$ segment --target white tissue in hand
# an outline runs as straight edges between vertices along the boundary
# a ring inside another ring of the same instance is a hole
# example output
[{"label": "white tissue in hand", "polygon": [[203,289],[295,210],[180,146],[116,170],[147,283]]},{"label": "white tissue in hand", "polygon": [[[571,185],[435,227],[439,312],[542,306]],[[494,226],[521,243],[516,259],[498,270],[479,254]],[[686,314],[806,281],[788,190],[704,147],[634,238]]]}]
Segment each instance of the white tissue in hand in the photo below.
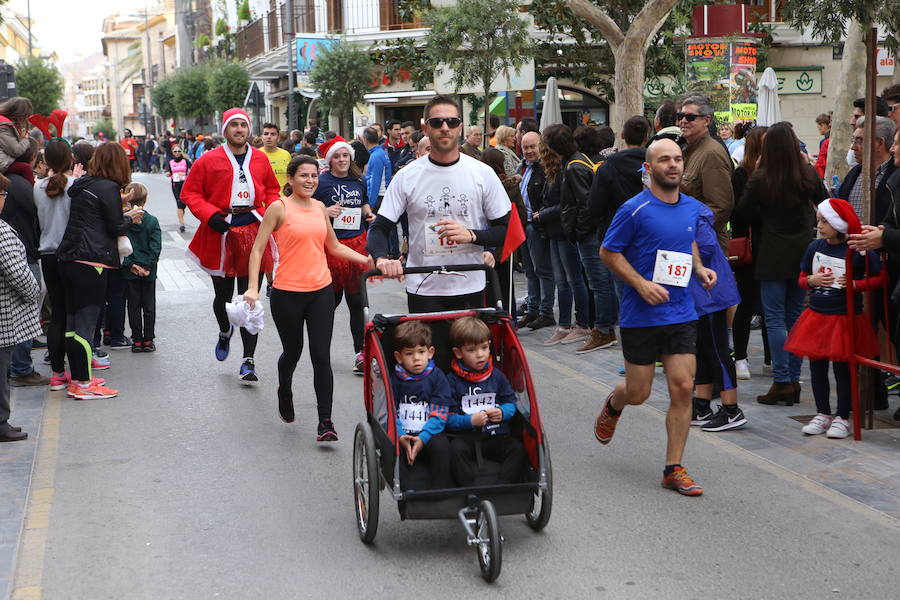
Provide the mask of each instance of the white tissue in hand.
[{"label": "white tissue in hand", "polygon": [[244,300],[242,295],[235,295],[231,302],[226,303],[225,307],[229,321],[235,328],[244,328],[251,334],[255,335],[264,329],[264,308],[261,301],[257,301],[255,307],[251,309],[248,303]]}]

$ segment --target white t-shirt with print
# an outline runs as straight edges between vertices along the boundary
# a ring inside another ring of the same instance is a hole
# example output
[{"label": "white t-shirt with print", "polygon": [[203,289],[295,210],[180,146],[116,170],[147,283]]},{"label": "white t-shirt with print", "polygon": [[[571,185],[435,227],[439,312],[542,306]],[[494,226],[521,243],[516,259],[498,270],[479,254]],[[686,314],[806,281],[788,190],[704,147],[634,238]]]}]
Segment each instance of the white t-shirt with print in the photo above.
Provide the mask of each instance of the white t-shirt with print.
[{"label": "white t-shirt with print", "polygon": [[[483,247],[476,244],[449,245],[440,241],[433,225],[444,216],[454,220],[475,231],[489,228],[489,221],[503,217],[512,210],[510,200],[497,175],[486,164],[461,153],[459,161],[449,166],[438,165],[426,157],[419,158],[400,170],[391,180],[379,210],[379,214],[396,223],[405,211],[409,221],[409,250],[407,267],[465,264],[483,264]],[[429,296],[451,296],[469,294],[481,291],[485,286],[484,272],[467,272],[460,274],[411,275],[406,278],[408,293]]]}]

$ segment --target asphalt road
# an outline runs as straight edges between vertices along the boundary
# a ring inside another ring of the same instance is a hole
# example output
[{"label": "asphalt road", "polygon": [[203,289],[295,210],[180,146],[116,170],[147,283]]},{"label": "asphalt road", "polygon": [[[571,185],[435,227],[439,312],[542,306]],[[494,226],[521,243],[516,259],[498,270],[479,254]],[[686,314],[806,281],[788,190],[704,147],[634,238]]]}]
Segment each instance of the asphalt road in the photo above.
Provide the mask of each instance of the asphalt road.
[{"label": "asphalt road", "polygon": [[[320,598],[395,597],[454,598],[485,591],[506,598],[897,598],[896,558],[900,552],[897,522],[842,495],[797,476],[718,437],[691,432],[685,463],[707,494],[691,499],[660,488],[665,442],[663,415],[651,407],[628,408],[611,445],[603,448],[592,438],[591,423],[616,374],[598,369],[584,373],[558,360],[535,339],[524,337],[553,455],[555,495],[552,519],[544,532],[535,535],[520,516],[500,519],[505,542],[502,576],[490,587],[479,578],[475,552],[467,547],[460,524],[452,521],[401,521],[387,494],[382,495],[382,517],[375,545],[365,547],[357,538],[353,505],[351,463],[353,427],[363,418],[361,379],[351,373],[353,361],[346,308],[338,308],[332,352],[335,375],[335,422],[341,441],[330,446],[315,443],[315,408],[308,357],[304,356],[295,376],[296,424],[286,425],[277,418],[275,364],[281,348],[270,320],[256,352],[261,384],[249,390],[236,384],[241,345],[236,335],[231,359],[219,364],[212,354],[217,330],[210,308],[213,293],[205,276],[184,266],[183,249],[198,223],[190,217],[187,235],[177,233],[174,204],[163,176],[139,176],[151,189],[147,210],[158,216],[163,227],[167,289],[158,289],[158,351],[152,355],[113,351],[108,383],[121,391],[118,399],[90,402],[59,401],[59,450],[40,454],[38,467],[54,475],[52,507],[43,554],[21,556],[20,567],[41,572],[44,598]],[[377,310],[403,311],[401,287],[386,284],[372,291]]]}]

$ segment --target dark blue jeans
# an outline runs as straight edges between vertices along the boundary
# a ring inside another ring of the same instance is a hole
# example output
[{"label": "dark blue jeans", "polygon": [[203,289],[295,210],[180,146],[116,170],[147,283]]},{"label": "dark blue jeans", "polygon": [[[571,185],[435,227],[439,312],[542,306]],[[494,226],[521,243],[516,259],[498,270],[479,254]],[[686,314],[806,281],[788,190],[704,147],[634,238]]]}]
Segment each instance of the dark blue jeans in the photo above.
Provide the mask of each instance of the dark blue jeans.
[{"label": "dark blue jeans", "polygon": [[588,285],[593,295],[595,310],[595,319],[594,328],[603,333],[611,333],[617,321],[618,304],[614,289],[613,275],[600,258],[600,243],[598,239],[591,238],[587,240],[577,242],[577,247],[584,270],[588,280]]},{"label": "dark blue jeans", "polygon": [[797,382],[800,378],[802,359],[785,350],[784,346],[788,333],[802,312],[805,292],[797,283],[795,278],[790,280],[760,281],[761,298],[772,358],[773,378],[776,383]]},{"label": "dark blue jeans", "polygon": [[540,233],[529,223],[526,229],[526,244],[521,247],[524,270],[526,275],[528,292],[527,301],[527,310],[529,314],[539,314],[553,318],[553,308],[555,297],[555,286],[554,273],[550,253],[550,241],[542,237]]},{"label": "dark blue jeans", "polygon": [[[17,377],[27,376],[34,371],[31,355],[33,340],[29,339],[14,345],[10,359],[10,375]],[[29,263],[29,266],[40,287],[42,285],[42,279],[40,267],[38,263]],[[40,311],[40,304],[36,310]]]},{"label": "dark blue jeans", "polygon": [[575,245],[565,240],[550,240],[552,266],[557,288],[559,307],[559,326],[567,328],[572,326],[572,305],[574,300],[575,312],[575,322],[580,327],[587,328],[589,324],[588,290],[584,282],[580,257]]}]

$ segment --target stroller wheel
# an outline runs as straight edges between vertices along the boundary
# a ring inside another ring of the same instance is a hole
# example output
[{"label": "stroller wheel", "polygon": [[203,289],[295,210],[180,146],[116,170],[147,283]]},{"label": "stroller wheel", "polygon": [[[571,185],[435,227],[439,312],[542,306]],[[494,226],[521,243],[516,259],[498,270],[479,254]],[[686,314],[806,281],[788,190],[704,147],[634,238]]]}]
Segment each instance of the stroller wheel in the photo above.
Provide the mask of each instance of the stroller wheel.
[{"label": "stroller wheel", "polygon": [[549,449],[545,443],[543,447],[543,467],[546,479],[546,488],[539,490],[535,493],[533,507],[531,511],[525,514],[528,525],[535,531],[541,531],[547,524],[550,518],[552,508],[553,494],[553,485],[552,470]]},{"label": "stroller wheel", "polygon": [[379,495],[380,489],[378,465],[375,447],[374,435],[368,423],[359,423],[356,428],[354,438],[353,467],[355,509],[359,536],[363,543],[369,544],[373,541],[377,533],[379,514]]},{"label": "stroller wheel", "polygon": [[478,506],[478,513],[476,519],[476,533],[478,540],[476,550],[482,577],[488,582],[494,582],[500,574],[502,563],[502,539],[500,534],[498,518],[492,502],[483,499]]}]

